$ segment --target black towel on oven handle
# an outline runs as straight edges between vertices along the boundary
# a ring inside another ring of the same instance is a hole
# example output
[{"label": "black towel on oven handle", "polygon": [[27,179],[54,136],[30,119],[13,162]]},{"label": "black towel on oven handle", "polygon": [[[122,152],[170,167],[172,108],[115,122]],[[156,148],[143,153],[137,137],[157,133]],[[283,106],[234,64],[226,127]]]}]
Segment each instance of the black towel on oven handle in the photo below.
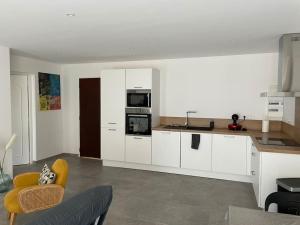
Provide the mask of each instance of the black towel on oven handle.
[{"label": "black towel on oven handle", "polygon": [[192,149],[197,150],[199,149],[200,142],[201,136],[200,134],[192,134],[191,147]]}]

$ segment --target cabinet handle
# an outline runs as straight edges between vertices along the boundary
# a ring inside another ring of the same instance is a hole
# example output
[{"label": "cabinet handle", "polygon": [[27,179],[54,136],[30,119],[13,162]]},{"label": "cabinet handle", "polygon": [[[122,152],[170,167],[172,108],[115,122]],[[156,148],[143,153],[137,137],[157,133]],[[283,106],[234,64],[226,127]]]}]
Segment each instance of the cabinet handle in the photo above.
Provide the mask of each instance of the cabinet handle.
[{"label": "cabinet handle", "polygon": [[116,124],[118,123],[112,122],[107,123],[110,124]]},{"label": "cabinet handle", "polygon": [[251,171],[251,175],[255,176],[256,172],[255,174],[255,171]]},{"label": "cabinet handle", "polygon": [[144,139],[139,137],[138,137],[134,137],[134,139]]},{"label": "cabinet handle", "polygon": [[141,89],[143,87],[137,86],[133,87],[136,88]]},{"label": "cabinet handle", "polygon": [[110,131],[116,131],[116,129],[107,129]]},{"label": "cabinet handle", "polygon": [[235,138],[235,136],[229,135],[224,135],[225,138]]},{"label": "cabinet handle", "polygon": [[251,154],[254,158],[256,154],[253,152]]}]

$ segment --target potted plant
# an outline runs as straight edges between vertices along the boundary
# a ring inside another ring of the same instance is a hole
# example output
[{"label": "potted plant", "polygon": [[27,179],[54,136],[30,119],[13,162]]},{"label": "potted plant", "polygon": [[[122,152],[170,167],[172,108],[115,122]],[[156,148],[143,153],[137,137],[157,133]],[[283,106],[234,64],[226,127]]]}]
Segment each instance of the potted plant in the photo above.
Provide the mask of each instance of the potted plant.
[{"label": "potted plant", "polygon": [[5,150],[1,161],[0,162],[0,193],[6,192],[9,188],[10,187],[11,179],[9,175],[4,173],[4,165],[6,154],[11,148],[15,142],[16,136],[17,135],[13,134],[8,142],[5,147]]}]

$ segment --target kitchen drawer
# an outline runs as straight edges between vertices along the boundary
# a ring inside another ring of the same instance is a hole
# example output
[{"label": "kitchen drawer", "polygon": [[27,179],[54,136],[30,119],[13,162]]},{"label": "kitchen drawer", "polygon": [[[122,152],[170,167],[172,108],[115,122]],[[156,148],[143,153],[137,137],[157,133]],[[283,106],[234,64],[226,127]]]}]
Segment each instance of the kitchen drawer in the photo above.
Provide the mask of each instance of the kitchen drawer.
[{"label": "kitchen drawer", "polygon": [[126,162],[136,163],[145,164],[151,164],[151,137],[139,136],[126,136],[126,151],[125,158]]},{"label": "kitchen drawer", "polygon": [[106,160],[125,161],[125,129],[121,128],[101,128],[101,151],[102,159]]},{"label": "kitchen drawer", "polygon": [[181,135],[181,168],[198,170],[202,170],[211,171],[211,161],[212,153],[211,149],[212,141],[212,134],[197,133],[195,134],[200,135],[200,144],[198,150],[192,149],[191,147],[192,137],[192,133],[182,132]]},{"label": "kitchen drawer", "polygon": [[232,135],[227,135],[213,134],[212,153],[212,168],[214,172],[227,173],[232,174],[243,175],[247,175],[247,141],[246,136]]},{"label": "kitchen drawer", "polygon": [[179,168],[180,166],[180,132],[160,131],[153,131],[152,134],[152,164],[154,165],[170,167],[175,167]]}]

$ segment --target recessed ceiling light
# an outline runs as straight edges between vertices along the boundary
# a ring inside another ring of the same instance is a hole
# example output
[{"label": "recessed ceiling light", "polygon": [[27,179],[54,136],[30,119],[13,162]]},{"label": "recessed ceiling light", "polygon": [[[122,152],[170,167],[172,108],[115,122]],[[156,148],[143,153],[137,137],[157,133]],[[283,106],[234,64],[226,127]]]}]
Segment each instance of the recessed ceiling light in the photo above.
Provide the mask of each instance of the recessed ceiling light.
[{"label": "recessed ceiling light", "polygon": [[75,17],[77,15],[74,13],[66,13],[65,16],[70,17]]}]

